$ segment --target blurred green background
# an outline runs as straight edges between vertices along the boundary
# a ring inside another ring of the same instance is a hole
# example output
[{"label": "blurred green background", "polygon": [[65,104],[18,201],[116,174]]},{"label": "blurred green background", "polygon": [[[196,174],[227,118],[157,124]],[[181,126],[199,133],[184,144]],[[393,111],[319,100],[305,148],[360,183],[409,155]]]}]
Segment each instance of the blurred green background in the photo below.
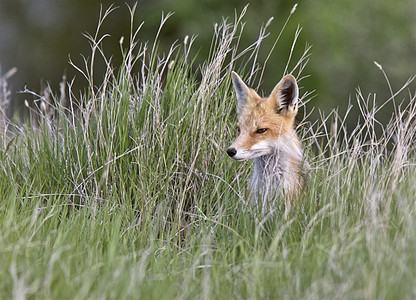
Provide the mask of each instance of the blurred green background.
[{"label": "blurred green background", "polygon": [[[387,0],[311,1],[256,0],[250,4],[245,20],[246,24],[242,44],[247,45],[257,39],[261,26],[273,15],[274,19],[268,30],[272,33],[265,41],[259,62],[264,60],[294,4],[298,2],[298,7],[269,62],[261,86],[266,95],[282,76],[297,25],[303,28],[296,51],[295,60],[303,52],[306,43],[312,44],[311,59],[304,73],[311,76],[302,81],[303,91],[314,90],[316,96],[307,106],[326,111],[338,107],[344,111],[350,97],[354,97],[355,89],[359,86],[365,95],[376,91],[378,106],[389,97],[389,89],[382,74],[372,61],[380,63],[389,76],[394,90],[399,89],[411,75],[416,74],[416,0],[391,1]],[[70,80],[76,75],[76,87],[81,89],[83,84],[79,74],[68,64],[68,55],[79,65],[82,61],[80,54],[89,56],[89,43],[81,34],[86,32],[95,33],[101,2],[105,9],[115,1],[71,0],[0,0],[0,65],[2,73],[16,66],[19,72],[10,79],[15,104],[29,98],[29,95],[14,94],[26,85],[30,90],[39,91],[46,81],[56,90],[64,72]],[[236,12],[240,12],[247,3],[239,0],[143,0],[138,2],[136,23],[145,22],[140,36],[142,41],[152,40],[157,32],[162,12],[176,12],[166,24],[161,36],[161,50],[176,40],[182,41],[186,35],[197,35],[193,50],[198,54],[196,63],[206,60],[213,31],[213,24],[225,17],[232,21]],[[120,60],[119,38],[129,34],[129,14],[125,3],[132,5],[136,2],[127,0],[114,3],[119,7],[106,21],[103,31],[112,35],[104,44],[108,56],[113,55],[115,64]],[[415,92],[414,83],[411,92]]]}]

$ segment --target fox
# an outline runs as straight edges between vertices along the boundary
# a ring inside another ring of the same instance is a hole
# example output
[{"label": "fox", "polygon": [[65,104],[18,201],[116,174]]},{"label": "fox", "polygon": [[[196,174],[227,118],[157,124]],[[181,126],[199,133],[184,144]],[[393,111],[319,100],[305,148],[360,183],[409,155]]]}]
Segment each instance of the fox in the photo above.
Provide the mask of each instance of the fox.
[{"label": "fox", "polygon": [[300,140],[295,130],[295,117],[298,111],[299,91],[295,77],[289,74],[284,76],[277,84],[267,98],[260,97],[256,91],[245,84],[237,73],[232,72],[232,83],[235,91],[237,103],[237,113],[238,117],[236,138],[226,151],[229,157],[237,161],[254,160],[250,184],[250,192],[249,197],[254,200],[254,204],[258,204],[259,196],[263,200],[262,204],[263,208],[267,207],[269,202],[282,193],[288,205],[294,202],[306,185],[308,169],[304,159]]}]

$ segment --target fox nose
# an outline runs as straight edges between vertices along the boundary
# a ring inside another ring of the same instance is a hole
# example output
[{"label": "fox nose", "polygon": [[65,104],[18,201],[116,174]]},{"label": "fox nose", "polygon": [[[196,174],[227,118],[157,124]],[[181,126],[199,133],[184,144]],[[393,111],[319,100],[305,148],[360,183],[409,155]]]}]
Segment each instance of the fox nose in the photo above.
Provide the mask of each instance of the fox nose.
[{"label": "fox nose", "polygon": [[234,148],[228,148],[227,150],[227,154],[231,157],[235,156],[237,152],[238,151]]}]

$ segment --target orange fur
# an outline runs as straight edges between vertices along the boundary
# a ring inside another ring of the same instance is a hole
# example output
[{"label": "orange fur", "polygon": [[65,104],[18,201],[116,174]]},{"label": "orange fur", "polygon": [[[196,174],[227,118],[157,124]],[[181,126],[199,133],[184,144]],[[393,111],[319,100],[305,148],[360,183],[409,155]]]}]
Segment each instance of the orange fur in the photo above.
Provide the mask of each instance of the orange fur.
[{"label": "orange fur", "polygon": [[269,201],[276,192],[284,192],[287,199],[293,200],[305,184],[305,172],[302,167],[302,151],[300,142],[295,130],[295,117],[297,112],[298,94],[298,88],[295,78],[287,74],[275,87],[269,97],[263,98],[245,84],[237,74],[233,72],[232,77],[237,99],[238,123],[237,137],[227,151],[230,157],[239,161],[250,159],[254,159],[254,170],[251,183],[252,193],[257,202],[257,195],[262,197],[263,204]]}]

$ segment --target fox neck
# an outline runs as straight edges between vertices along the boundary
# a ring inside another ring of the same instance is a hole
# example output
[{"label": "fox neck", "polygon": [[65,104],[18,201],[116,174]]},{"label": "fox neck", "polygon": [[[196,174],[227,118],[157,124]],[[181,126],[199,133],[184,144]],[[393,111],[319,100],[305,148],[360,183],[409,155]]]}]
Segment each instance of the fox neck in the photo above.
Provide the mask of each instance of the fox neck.
[{"label": "fox neck", "polygon": [[299,178],[300,169],[302,158],[302,152],[299,140],[295,133],[289,133],[280,137],[276,142],[274,151],[271,154],[255,158],[254,159],[254,168],[252,178],[253,191],[257,194],[261,194],[264,196],[270,192],[280,190],[282,190],[286,193],[291,194],[297,191],[301,185]]}]

